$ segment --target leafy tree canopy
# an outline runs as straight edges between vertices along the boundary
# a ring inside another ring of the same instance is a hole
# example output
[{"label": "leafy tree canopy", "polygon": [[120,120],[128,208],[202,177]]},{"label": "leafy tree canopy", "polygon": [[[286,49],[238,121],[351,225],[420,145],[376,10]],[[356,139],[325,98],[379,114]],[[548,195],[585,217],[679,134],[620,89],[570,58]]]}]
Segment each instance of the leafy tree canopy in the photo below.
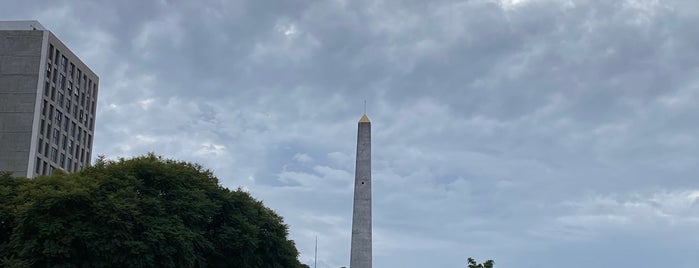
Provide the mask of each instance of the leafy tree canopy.
[{"label": "leafy tree canopy", "polygon": [[309,267],[298,262],[298,252],[293,242],[287,238],[288,228],[279,215],[240,189],[233,191],[223,188],[212,173],[195,164],[167,159],[150,154],[142,157],[112,161],[100,159],[96,165],[78,173],[67,174],[60,172],[34,179],[14,178],[7,173],[0,173],[0,267],[263,267],[268,268]]},{"label": "leafy tree canopy", "polygon": [[477,263],[473,258],[468,258],[467,268],[493,268],[494,264],[494,261],[492,260],[488,260],[481,264]]}]

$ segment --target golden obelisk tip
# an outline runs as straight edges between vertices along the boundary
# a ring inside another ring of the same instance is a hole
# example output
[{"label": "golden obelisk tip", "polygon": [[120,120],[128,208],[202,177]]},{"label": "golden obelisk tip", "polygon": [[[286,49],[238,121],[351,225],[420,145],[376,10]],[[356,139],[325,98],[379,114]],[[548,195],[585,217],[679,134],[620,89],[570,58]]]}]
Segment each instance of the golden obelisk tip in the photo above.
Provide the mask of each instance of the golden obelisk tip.
[{"label": "golden obelisk tip", "polygon": [[364,114],[359,121],[359,123],[370,123],[370,121],[366,114]]}]

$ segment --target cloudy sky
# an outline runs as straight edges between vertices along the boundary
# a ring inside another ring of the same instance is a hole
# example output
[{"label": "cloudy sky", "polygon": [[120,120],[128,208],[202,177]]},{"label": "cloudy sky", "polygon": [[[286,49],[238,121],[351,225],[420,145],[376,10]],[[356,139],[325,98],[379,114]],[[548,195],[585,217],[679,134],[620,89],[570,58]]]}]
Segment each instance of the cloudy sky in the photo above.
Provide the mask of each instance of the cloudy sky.
[{"label": "cloudy sky", "polygon": [[699,227],[699,125],[699,2],[692,0],[392,0],[264,1],[260,0],[60,1],[4,0],[0,4],[0,20],[36,19],[58,36],[101,77],[94,152],[111,158],[135,156],[152,151],[167,157],[197,162],[213,170],[227,188],[243,187],[284,217],[306,263],[313,264],[314,238],[318,235],[318,268],[348,266],[357,120],[362,116],[364,99],[373,129],[374,267],[463,267],[467,257],[496,259],[496,267],[698,267]]}]

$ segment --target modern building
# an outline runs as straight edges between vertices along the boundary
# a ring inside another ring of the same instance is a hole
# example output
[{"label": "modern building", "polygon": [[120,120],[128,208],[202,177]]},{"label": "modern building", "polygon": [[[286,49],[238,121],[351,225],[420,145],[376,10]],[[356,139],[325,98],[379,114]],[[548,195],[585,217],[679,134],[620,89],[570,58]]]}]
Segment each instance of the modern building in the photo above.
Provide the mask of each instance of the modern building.
[{"label": "modern building", "polygon": [[68,172],[79,171],[89,165],[91,161],[99,80],[98,76],[52,33],[44,28],[38,21],[0,21],[0,170],[9,171],[16,176],[24,176],[31,178],[41,175],[51,174],[58,169]]},{"label": "modern building", "polygon": [[358,123],[356,163],[354,191],[353,213],[351,243],[350,268],[372,268],[372,220],[371,165],[371,124],[369,118],[364,114],[361,118]]}]

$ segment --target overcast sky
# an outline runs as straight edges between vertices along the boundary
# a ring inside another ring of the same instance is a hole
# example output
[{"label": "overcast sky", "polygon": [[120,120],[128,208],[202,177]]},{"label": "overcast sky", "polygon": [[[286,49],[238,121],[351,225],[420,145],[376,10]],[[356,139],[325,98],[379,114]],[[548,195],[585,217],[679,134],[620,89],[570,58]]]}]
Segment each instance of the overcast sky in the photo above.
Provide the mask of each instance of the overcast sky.
[{"label": "overcast sky", "polygon": [[365,99],[373,130],[373,173],[374,267],[417,267],[464,268],[467,257],[496,260],[496,268],[699,267],[699,138],[699,2],[695,0],[390,0],[266,1],[258,0],[146,1],[55,1],[3,0],[0,4],[0,20],[38,19],[101,77],[94,152],[112,158],[136,156],[152,151],[165,157],[197,162],[212,169],[226,187],[246,189],[285,218],[304,262],[313,265],[314,238],[318,235],[318,268],[335,268],[349,264],[356,130]]}]

